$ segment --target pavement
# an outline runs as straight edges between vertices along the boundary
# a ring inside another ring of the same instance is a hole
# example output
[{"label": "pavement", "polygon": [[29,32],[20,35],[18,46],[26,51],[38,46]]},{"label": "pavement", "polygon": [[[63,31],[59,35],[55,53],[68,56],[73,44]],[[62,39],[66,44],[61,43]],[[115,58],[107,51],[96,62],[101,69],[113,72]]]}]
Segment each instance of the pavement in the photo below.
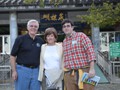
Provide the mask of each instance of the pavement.
[{"label": "pavement", "polygon": [[[102,72],[100,68],[96,65],[95,66],[96,74],[101,77],[99,84],[95,87],[95,90],[120,90],[120,81],[118,84],[116,83],[117,84],[113,83],[111,84],[107,79],[107,78]],[[0,85],[0,90],[14,90],[14,86],[12,82],[12,84],[9,83],[8,85]]]},{"label": "pavement", "polygon": [[118,84],[98,84],[95,88],[95,90],[120,90],[120,83]]},{"label": "pavement", "polygon": [[107,78],[107,77],[103,72],[101,68],[96,64],[95,65],[95,69],[96,75],[100,77],[100,79],[99,83],[101,84],[110,83],[110,82]]},{"label": "pavement", "polygon": [[[120,90],[120,83],[118,84],[98,84],[95,88],[95,90]],[[14,90],[14,87],[9,85],[0,85],[0,90]]]}]

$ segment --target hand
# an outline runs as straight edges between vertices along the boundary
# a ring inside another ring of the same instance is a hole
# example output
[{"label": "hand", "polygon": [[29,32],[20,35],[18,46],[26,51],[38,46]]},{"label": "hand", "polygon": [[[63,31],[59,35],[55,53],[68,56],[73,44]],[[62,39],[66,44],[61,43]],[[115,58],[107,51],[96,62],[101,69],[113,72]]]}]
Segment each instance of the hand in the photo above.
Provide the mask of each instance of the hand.
[{"label": "hand", "polygon": [[90,69],[88,74],[88,78],[91,78],[95,76],[95,70],[94,69]]},{"label": "hand", "polygon": [[17,76],[18,76],[16,71],[13,71],[12,73],[12,77],[14,81],[17,80]]}]

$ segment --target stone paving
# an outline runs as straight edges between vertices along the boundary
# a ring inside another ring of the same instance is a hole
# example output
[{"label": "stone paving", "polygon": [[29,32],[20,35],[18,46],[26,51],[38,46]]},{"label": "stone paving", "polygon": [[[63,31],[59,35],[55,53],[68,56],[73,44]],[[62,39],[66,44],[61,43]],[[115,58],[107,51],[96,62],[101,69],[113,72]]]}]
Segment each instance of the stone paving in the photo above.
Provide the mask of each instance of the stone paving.
[{"label": "stone paving", "polygon": [[[98,84],[98,86],[96,86],[95,90],[120,90],[120,83],[118,84]],[[6,85],[0,85],[0,90],[14,90],[14,87],[9,85],[4,86]]]},{"label": "stone paving", "polygon": [[97,85],[95,90],[120,90],[120,83],[118,84],[98,84],[98,87]]}]

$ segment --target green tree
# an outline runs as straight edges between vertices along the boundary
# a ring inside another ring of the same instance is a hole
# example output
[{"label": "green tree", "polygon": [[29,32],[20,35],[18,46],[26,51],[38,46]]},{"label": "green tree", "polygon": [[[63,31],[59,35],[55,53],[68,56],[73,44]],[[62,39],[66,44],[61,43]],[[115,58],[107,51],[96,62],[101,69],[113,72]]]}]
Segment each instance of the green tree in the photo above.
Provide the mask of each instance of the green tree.
[{"label": "green tree", "polygon": [[40,7],[44,7],[44,0],[40,0]]},{"label": "green tree", "polygon": [[120,22],[120,3],[118,3],[114,11],[115,16],[114,14],[115,21],[115,24]]},{"label": "green tree", "polygon": [[[60,0],[50,0],[50,4],[53,4],[55,6],[53,7],[57,7],[64,1]],[[36,2],[36,0],[24,0],[24,3],[27,4],[31,4]],[[44,0],[39,0],[40,2],[40,7],[44,7]]]},{"label": "green tree", "polygon": [[85,22],[91,26],[92,34],[92,41],[95,48],[96,56],[97,58],[98,54],[98,50],[100,50],[100,39],[99,35],[100,31],[99,27],[104,27],[114,25],[119,22],[120,22],[120,3],[118,3],[118,4],[114,6],[112,3],[106,2],[102,4],[104,5],[102,6],[96,6],[93,4],[91,5],[87,12],[89,12],[85,15],[79,15],[76,17],[80,18],[81,23],[82,22]]},{"label": "green tree", "polygon": [[57,7],[64,1],[60,0],[50,0],[50,4],[53,4],[55,8],[56,7]]},{"label": "green tree", "polygon": [[37,1],[35,0],[24,0],[24,3],[27,4],[31,4]]},{"label": "green tree", "polygon": [[[27,4],[31,4],[36,2],[36,0],[24,0],[24,3]],[[40,7],[44,7],[44,0],[38,0],[40,1],[39,5]]]},{"label": "green tree", "polygon": [[115,6],[111,3],[107,2],[102,4],[104,5],[102,6],[96,6],[93,4],[91,5],[87,12],[88,12],[88,15],[78,15],[77,17],[81,19],[81,22],[87,22],[87,24],[93,24],[95,26],[103,27],[107,26],[114,25],[119,22],[120,22],[120,3],[119,3]]}]

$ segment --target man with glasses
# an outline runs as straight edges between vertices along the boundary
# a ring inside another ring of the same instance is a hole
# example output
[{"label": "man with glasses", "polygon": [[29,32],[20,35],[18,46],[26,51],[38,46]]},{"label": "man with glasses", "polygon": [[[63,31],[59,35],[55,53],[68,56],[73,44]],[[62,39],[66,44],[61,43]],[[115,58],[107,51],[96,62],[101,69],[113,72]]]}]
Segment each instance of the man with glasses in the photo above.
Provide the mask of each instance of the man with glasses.
[{"label": "man with glasses", "polygon": [[36,36],[36,35],[38,31],[39,26],[39,22],[36,20],[33,19],[28,21],[27,26],[28,33],[24,35],[22,35],[16,38],[16,39],[11,52],[10,61],[12,69],[12,77],[15,83],[15,90],[40,90],[40,82],[38,80],[38,71],[40,54],[41,48],[42,43],[43,45],[43,40],[39,37]]},{"label": "man with glasses", "polygon": [[66,36],[63,42],[63,46],[64,66],[65,73],[64,71],[64,82],[65,90],[94,90],[94,86],[90,85],[91,84],[86,84],[81,82],[81,79],[83,72],[87,72],[88,73],[88,77],[90,78],[95,76],[94,63],[95,59],[96,60],[94,51],[93,46],[90,39],[83,33],[81,32],[76,32],[73,30],[74,28],[73,22],[67,19],[66,19],[62,21],[62,29]]}]

